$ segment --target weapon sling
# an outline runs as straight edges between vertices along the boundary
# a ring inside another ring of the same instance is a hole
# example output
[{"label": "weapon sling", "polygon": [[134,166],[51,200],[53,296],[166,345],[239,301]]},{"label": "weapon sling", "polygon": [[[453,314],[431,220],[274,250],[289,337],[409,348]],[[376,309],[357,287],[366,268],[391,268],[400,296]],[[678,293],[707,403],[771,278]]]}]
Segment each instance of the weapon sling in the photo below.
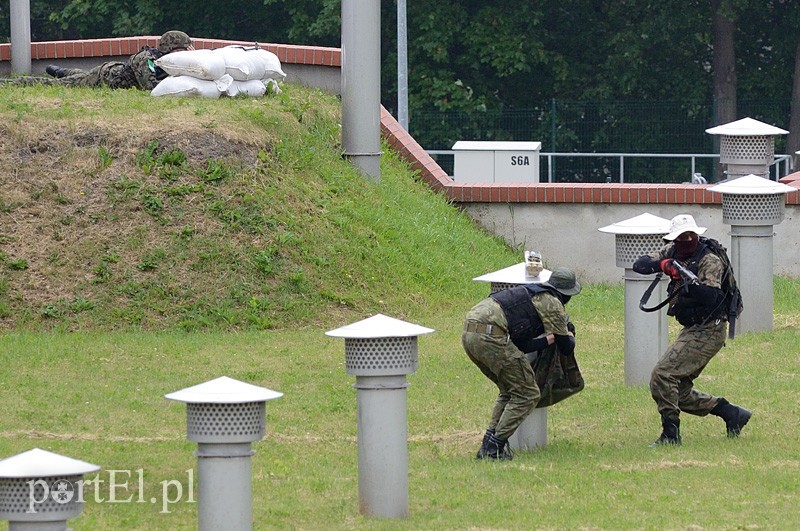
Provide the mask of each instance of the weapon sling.
[{"label": "weapon sling", "polygon": [[666,299],[655,306],[649,308],[645,306],[651,295],[655,287],[664,275],[660,272],[658,272],[649,287],[644,292],[639,304],[640,311],[649,312],[653,312],[658,310],[665,306],[678,295],[681,290],[692,282],[686,279],[681,286],[674,290],[672,294],[667,297]]}]

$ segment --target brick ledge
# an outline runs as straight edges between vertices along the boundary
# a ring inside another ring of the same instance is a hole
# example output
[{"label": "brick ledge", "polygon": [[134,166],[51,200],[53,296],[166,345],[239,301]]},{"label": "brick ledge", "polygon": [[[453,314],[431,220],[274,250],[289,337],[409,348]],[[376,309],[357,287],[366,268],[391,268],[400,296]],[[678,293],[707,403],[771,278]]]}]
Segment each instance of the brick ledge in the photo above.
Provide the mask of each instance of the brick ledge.
[{"label": "brick ledge", "polygon": [[[156,47],[160,36],[139,36],[134,37],[32,42],[31,47],[31,60],[47,60],[51,59],[107,57],[133,55],[146,45]],[[276,54],[281,62],[322,66],[341,67],[341,49],[335,48],[279,44],[257,43],[263,48]],[[253,46],[254,42],[244,41],[198,38],[193,38],[195,49],[209,49],[232,45]],[[11,61],[11,43],[1,43],[0,48],[0,61]]]}]

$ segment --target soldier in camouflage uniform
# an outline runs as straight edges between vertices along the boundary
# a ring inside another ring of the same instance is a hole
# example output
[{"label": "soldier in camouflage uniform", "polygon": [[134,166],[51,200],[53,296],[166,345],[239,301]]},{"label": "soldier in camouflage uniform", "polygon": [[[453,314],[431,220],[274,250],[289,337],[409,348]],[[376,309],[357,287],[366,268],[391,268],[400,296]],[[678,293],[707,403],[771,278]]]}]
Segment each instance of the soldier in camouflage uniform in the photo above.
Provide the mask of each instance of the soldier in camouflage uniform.
[{"label": "soldier in camouflage uniform", "polygon": [[[727,331],[727,317],[723,302],[725,295],[721,288],[724,269],[722,261],[701,242],[699,236],[706,231],[706,227],[698,227],[691,215],[682,214],[671,219],[670,232],[663,237],[668,242],[657,254],[641,256],[633,265],[633,270],[641,274],[651,274],[661,271],[672,277],[667,291],[671,296],[679,289],[677,296],[671,300],[667,314],[675,317],[683,327],[677,338],[665,351],[653,369],[649,388],[661,416],[662,434],[651,446],[681,443],[679,415],[681,411],[701,417],[710,413],[725,420],[728,437],[737,437],[752,415],[750,411],[729,403],[726,399],[704,393],[694,388],[693,382],[724,345]],[[684,282],[673,261],[678,262],[696,275],[700,283],[683,286]]]},{"label": "soldier in camouflage uniform", "polygon": [[155,60],[162,56],[175,51],[194,49],[191,38],[185,33],[181,31],[172,30],[162,34],[157,48],[144,47],[126,62],[106,62],[88,71],[77,69],[68,69],[50,65],[46,69],[47,73],[58,79],[50,80],[50,84],[55,83],[71,86],[97,87],[102,86],[113,88],[137,88],[150,91],[162,80],[167,77],[166,73],[154,64]]},{"label": "soldier in camouflage uniform", "polygon": [[536,406],[541,396],[534,372],[526,353],[540,351],[555,343],[564,354],[574,359],[574,337],[567,327],[568,320],[564,307],[571,297],[579,293],[581,288],[573,272],[565,268],[559,268],[552,273],[547,283],[518,286],[494,293],[474,306],[467,314],[462,335],[462,344],[469,358],[500,390],[477,458],[512,460],[507,440]]}]

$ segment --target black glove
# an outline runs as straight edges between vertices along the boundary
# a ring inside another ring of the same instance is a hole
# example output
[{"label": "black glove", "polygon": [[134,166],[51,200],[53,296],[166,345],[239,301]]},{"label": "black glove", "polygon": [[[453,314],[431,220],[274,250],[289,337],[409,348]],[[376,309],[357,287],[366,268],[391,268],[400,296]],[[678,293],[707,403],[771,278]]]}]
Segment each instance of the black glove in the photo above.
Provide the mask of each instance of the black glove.
[{"label": "black glove", "polygon": [[640,257],[634,262],[633,267],[634,271],[640,274],[651,274],[656,273],[661,271],[660,265],[660,261],[649,256],[645,255]]},{"label": "black glove", "polygon": [[568,331],[572,333],[573,337],[575,336],[575,328],[574,324],[570,321],[567,322],[567,327]]}]

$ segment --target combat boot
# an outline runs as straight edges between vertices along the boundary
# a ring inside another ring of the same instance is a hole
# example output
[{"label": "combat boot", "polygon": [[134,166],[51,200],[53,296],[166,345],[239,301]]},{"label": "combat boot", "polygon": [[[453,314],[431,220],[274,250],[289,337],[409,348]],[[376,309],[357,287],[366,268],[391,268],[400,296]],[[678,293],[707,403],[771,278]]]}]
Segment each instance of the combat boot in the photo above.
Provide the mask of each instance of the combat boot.
[{"label": "combat boot", "polygon": [[513,458],[509,448],[508,441],[503,439],[498,438],[492,433],[488,438],[486,444],[486,448],[484,452],[483,458],[497,460],[512,460]]},{"label": "combat boot", "polygon": [[57,78],[61,78],[66,77],[67,73],[66,69],[59,67],[55,65],[48,65],[46,68],[46,73],[51,76]]},{"label": "combat boot", "polygon": [[710,413],[723,419],[726,423],[727,437],[734,438],[738,437],[741,431],[751,418],[752,412],[739,406],[731,404],[725,399],[721,398],[717,404],[710,412]]},{"label": "combat boot", "polygon": [[672,418],[662,414],[662,433],[658,439],[648,446],[652,448],[664,445],[681,445],[680,428],[680,420],[677,418]]},{"label": "combat boot", "polygon": [[487,447],[488,442],[490,437],[494,435],[495,431],[494,429],[487,429],[484,435],[483,440],[481,446],[476,455],[476,459],[482,459],[486,457]]}]

